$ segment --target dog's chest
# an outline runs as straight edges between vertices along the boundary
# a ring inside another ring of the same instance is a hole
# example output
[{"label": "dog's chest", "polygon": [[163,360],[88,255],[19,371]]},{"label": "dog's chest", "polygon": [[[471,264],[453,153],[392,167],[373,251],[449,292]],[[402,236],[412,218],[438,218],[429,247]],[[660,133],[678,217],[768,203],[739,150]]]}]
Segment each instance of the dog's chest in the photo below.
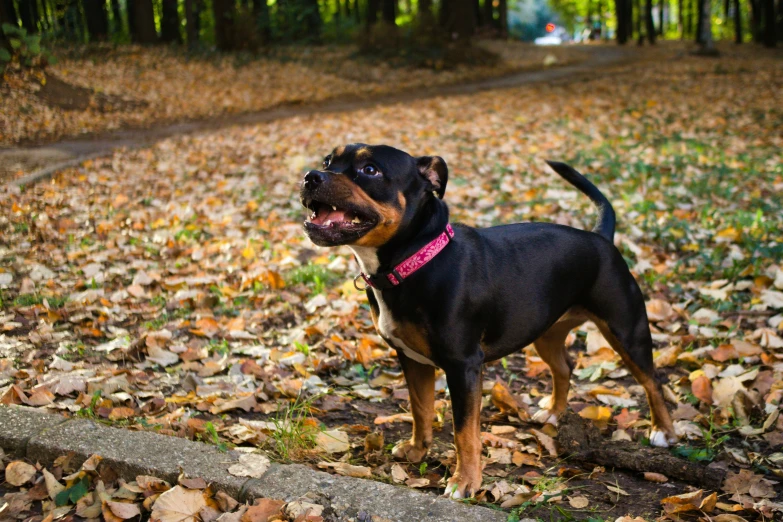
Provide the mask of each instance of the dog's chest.
[{"label": "dog's chest", "polygon": [[406,356],[420,363],[435,366],[432,360],[425,356],[422,352],[429,351],[428,347],[422,345],[422,336],[411,328],[396,321],[391,311],[382,298],[381,292],[373,289],[378,305],[378,315],[376,321],[377,328],[382,337],[389,340],[393,347],[398,350],[402,350]]},{"label": "dog's chest", "polygon": [[[380,335],[389,342],[395,349],[400,350],[408,357],[423,364],[436,365],[422,353],[429,353],[428,347],[423,346],[422,336],[409,326],[396,321],[392,312],[383,299],[381,291],[371,289],[378,305],[378,311],[375,320],[377,329]],[[358,247],[352,247],[363,272],[371,274],[377,272],[379,265],[374,249]]]}]

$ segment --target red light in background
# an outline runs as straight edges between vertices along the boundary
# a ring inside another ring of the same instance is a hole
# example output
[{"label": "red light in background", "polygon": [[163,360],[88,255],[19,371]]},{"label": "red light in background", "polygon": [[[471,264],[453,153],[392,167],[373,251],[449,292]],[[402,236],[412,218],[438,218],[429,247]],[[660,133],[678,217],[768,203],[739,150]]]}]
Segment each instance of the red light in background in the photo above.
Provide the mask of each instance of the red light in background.
[{"label": "red light in background", "polygon": [[554,31],[555,29],[555,24],[552,23],[548,23],[545,28],[546,32],[550,33]]}]

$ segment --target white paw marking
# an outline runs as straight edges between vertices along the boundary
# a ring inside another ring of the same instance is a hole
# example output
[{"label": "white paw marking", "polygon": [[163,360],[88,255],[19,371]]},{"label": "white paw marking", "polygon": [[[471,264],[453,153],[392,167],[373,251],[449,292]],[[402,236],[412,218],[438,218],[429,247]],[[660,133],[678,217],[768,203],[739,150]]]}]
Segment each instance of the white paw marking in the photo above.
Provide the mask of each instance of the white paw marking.
[{"label": "white paw marking", "polygon": [[451,498],[454,499],[459,499],[463,498],[462,495],[459,490],[455,487],[455,491],[451,494]]},{"label": "white paw marking", "polygon": [[664,432],[659,430],[652,430],[649,437],[651,446],[665,448],[669,448],[669,442]]},{"label": "white paw marking", "polygon": [[557,427],[558,419],[556,414],[552,413],[546,409],[541,409],[532,416],[532,421],[543,424],[551,424]]},{"label": "white paw marking", "polygon": [[456,498],[452,496],[457,492],[458,486],[455,482],[454,484],[450,484],[446,486],[443,496],[449,498]]}]

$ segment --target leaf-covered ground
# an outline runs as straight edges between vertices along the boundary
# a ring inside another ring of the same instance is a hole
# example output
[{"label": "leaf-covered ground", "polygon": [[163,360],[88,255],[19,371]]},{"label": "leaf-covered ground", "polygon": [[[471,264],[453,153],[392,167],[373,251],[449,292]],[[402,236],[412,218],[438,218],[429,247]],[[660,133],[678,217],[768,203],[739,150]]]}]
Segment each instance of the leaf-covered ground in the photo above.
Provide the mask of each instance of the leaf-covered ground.
[{"label": "leaf-covered ground", "polygon": [[[542,85],[377,108],[353,113],[300,118],[160,142],[150,149],[119,152],[0,199],[0,396],[3,403],[55,409],[134,429],[149,429],[217,444],[262,447],[276,459],[303,461],[335,472],[366,476],[437,492],[454,461],[446,379],[438,380],[436,442],[425,466],[391,462],[388,446],[410,433],[406,388],[393,353],[374,333],[365,298],[350,283],[357,269],[347,250],[316,249],[301,233],[303,214],[296,195],[301,176],[336,145],[357,141],[391,144],[416,154],[441,154],[451,167],[447,198],[455,221],[481,226],[528,220],[553,221],[587,229],[595,219],[590,202],[545,168],[544,159],[566,160],[592,178],[612,200],[619,216],[618,244],[646,294],[658,365],[682,441],[675,454],[729,471],[719,490],[711,491],[665,477],[564,462],[553,455],[553,429],[528,424],[524,410],[535,413],[552,389],[547,368],[531,348],[487,367],[483,416],[487,462],[480,500],[510,511],[510,517],[613,520],[622,516],[766,520],[783,517],[783,417],[779,416],[783,385],[783,112],[782,55],[727,47],[721,59],[707,60],[663,50],[668,59],[598,72],[593,80],[567,85]],[[597,331],[588,326],[572,335],[570,350],[577,364],[569,405],[603,430],[606,441],[632,439],[642,444],[650,416],[642,392]]]},{"label": "leaf-covered ground", "polygon": [[272,50],[268,56],[261,57],[225,55],[188,55],[182,51],[165,47],[117,46],[96,46],[59,50],[58,63],[50,67],[47,74],[7,72],[0,84],[0,145],[45,141],[87,133],[93,133],[131,126],[148,126],[155,123],[197,119],[262,110],[283,104],[314,102],[336,97],[368,96],[408,89],[433,86],[503,75],[519,70],[580,61],[585,53],[573,48],[541,48],[519,42],[484,41],[479,44],[498,58],[496,63],[481,65],[462,65],[442,71],[434,62],[430,68],[400,64],[394,67],[384,60],[372,60],[359,54],[356,46],[308,47],[286,47]]}]

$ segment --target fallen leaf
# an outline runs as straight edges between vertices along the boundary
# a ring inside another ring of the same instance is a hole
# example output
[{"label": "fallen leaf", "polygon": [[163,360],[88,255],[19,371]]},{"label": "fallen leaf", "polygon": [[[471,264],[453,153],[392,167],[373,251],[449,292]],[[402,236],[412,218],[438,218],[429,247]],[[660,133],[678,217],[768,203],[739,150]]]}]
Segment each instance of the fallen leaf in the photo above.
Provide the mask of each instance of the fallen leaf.
[{"label": "fallen leaf", "polygon": [[22,461],[12,461],[5,467],[5,480],[10,484],[18,487],[23,485],[30,481],[36,474],[36,467]]},{"label": "fallen leaf", "polygon": [[261,478],[270,466],[270,460],[264,455],[257,453],[244,453],[239,456],[238,463],[233,464],[228,468],[228,472],[235,476],[242,477]]},{"label": "fallen leaf", "polygon": [[372,474],[370,468],[363,466],[357,466],[342,462],[336,462],[332,463],[326,462],[319,462],[318,467],[322,469],[333,469],[337,474],[348,476],[362,478],[371,478]]},{"label": "fallen leaf", "polygon": [[208,505],[202,491],[186,489],[180,486],[174,486],[173,488],[161,494],[152,506],[151,522],[200,522],[199,512]]},{"label": "fallen leaf", "polygon": [[587,497],[582,496],[569,497],[569,504],[572,508],[577,509],[584,509],[589,505],[589,501]]},{"label": "fallen leaf", "polygon": [[660,483],[664,483],[668,482],[668,478],[664,475],[659,473],[653,472],[644,472],[643,475],[645,480]]}]

